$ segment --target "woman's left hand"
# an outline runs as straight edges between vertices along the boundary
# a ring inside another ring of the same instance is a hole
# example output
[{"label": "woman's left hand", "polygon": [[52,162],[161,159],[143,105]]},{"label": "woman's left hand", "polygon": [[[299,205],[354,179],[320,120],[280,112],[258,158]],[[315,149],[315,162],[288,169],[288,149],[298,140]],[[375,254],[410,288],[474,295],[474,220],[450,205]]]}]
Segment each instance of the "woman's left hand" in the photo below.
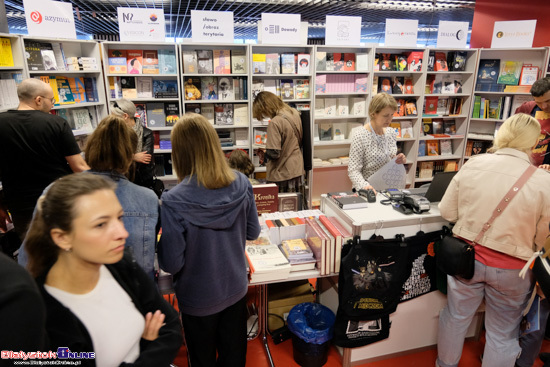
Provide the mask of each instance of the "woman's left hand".
[{"label": "woman's left hand", "polygon": [[141,338],[151,341],[153,341],[158,337],[160,328],[164,325],[165,315],[158,309],[154,314],[150,312],[147,313],[145,317],[145,326],[144,331]]},{"label": "woman's left hand", "polygon": [[539,165],[538,168],[545,170],[550,172],[550,164],[541,164],[543,165]]},{"label": "woman's left hand", "polygon": [[402,153],[401,153],[396,156],[396,163],[399,164],[405,164],[406,162],[406,156]]}]

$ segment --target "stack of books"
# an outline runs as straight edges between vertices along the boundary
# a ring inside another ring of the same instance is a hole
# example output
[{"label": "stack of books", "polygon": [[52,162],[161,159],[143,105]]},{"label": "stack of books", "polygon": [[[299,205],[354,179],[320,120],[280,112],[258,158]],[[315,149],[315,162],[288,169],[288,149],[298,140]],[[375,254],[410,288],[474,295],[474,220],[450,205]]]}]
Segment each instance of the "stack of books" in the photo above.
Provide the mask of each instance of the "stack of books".
[{"label": "stack of books", "polygon": [[307,242],[303,237],[298,239],[294,239],[282,241],[281,245],[279,246],[281,250],[291,265],[291,272],[298,271],[306,270],[310,270],[314,269],[316,262],[313,252]]},{"label": "stack of books", "polygon": [[258,239],[250,241],[246,241],[245,250],[246,257],[249,265],[249,269],[250,279],[252,283],[264,282],[287,279],[291,269],[291,265],[277,245],[271,243],[267,236],[260,236]]}]

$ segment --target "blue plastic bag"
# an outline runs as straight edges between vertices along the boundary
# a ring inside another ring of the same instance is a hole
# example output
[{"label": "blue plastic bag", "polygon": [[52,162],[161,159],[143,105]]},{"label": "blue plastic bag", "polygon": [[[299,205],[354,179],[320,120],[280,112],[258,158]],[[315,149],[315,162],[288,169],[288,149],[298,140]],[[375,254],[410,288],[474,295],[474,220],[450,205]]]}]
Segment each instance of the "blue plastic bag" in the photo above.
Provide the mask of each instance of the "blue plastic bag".
[{"label": "blue plastic bag", "polygon": [[335,315],[330,309],[320,304],[319,303],[302,303],[297,305],[292,308],[288,316],[287,321],[288,327],[291,332],[307,343],[316,344],[322,344],[332,339],[333,335],[333,328],[335,320]]}]

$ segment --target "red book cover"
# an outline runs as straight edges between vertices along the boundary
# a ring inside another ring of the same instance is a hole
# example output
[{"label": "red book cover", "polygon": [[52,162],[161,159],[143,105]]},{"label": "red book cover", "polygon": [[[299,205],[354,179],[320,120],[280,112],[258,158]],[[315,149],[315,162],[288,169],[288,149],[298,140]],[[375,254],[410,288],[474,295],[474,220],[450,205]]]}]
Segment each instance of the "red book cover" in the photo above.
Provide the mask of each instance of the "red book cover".
[{"label": "red book cover", "polygon": [[446,54],[443,52],[436,52],[435,55],[435,65],[434,67],[435,71],[448,71],[448,68],[446,58]]},{"label": "red book cover", "polygon": [[423,52],[419,51],[412,51],[408,56],[407,60],[408,66],[408,70],[411,71],[422,71]]},{"label": "red book cover", "polygon": [[330,249],[330,273],[334,273],[336,268],[336,261],[340,259],[340,255],[342,246],[342,235],[330,220],[324,215],[319,215],[319,219],[321,222],[335,239],[334,244]]},{"label": "red book cover", "polygon": [[355,71],[356,56],[355,53],[344,53],[344,70],[347,71]]},{"label": "red book cover", "polygon": [[127,73],[130,74],[141,74],[142,72],[143,58],[143,51],[141,50],[127,50]]},{"label": "red book cover", "polygon": [[437,115],[437,113],[438,97],[426,97],[424,114],[427,115]]},{"label": "red book cover", "polygon": [[260,215],[264,213],[270,213],[278,211],[278,186],[275,184],[264,184],[262,185],[253,185],[253,191],[258,213]]}]

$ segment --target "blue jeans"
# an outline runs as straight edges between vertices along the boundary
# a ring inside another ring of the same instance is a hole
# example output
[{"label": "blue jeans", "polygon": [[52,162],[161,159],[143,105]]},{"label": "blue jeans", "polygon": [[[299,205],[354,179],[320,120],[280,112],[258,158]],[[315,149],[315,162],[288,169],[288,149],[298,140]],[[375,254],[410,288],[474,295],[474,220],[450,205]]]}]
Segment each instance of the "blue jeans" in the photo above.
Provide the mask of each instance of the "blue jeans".
[{"label": "blue jeans", "polygon": [[528,302],[534,282],[533,274],[529,271],[525,279],[519,277],[519,270],[512,270],[489,267],[476,260],[474,277],[470,280],[448,276],[448,304],[441,313],[439,321],[438,346],[438,357],[437,362],[440,367],[457,367],[462,353],[465,335],[476,311],[484,298],[486,305],[485,317],[486,341],[482,367],[513,367],[521,350],[518,341],[520,322],[522,318],[522,313]]},{"label": "blue jeans", "polygon": [[547,299],[545,299],[540,301],[539,317],[540,317],[540,329],[530,333],[520,338],[520,346],[522,349],[522,353],[516,363],[517,367],[532,367],[539,354],[544,337],[548,318],[550,311],[550,304]]}]

